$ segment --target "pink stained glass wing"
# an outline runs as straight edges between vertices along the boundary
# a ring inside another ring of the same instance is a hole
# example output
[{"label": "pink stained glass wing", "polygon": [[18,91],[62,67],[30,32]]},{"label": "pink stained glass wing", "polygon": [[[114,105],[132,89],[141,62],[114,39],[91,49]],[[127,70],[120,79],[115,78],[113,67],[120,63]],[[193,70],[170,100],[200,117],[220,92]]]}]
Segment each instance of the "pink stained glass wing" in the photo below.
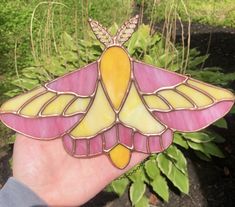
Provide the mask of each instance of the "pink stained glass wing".
[{"label": "pink stained glass wing", "polygon": [[[1,107],[0,116],[1,121],[10,128],[27,136],[38,139],[53,139],[62,136],[81,120],[89,104],[93,99],[92,95],[96,89],[98,77],[98,70],[96,62],[89,65],[50,82],[43,87],[33,90],[32,91],[18,96],[8,101]],[[71,111],[73,113],[66,113]]]},{"label": "pink stained glass wing", "polygon": [[95,90],[97,81],[98,73],[98,69],[97,62],[94,62],[82,68],[64,76],[54,80],[47,84],[46,85],[48,88],[58,92],[72,92],[78,95],[85,96],[89,96],[93,94]]},{"label": "pink stained glass wing", "polygon": [[31,137],[39,139],[51,139],[56,138],[61,136],[75,124],[80,120],[81,116],[81,114],[75,115],[77,116],[65,117],[46,117],[30,118],[26,118],[18,115],[12,114],[1,114],[0,116],[3,123],[4,123],[11,128],[16,131]]},{"label": "pink stained glass wing", "polygon": [[176,73],[170,72],[164,69],[157,68],[153,66],[139,62],[135,61],[133,61],[134,71],[134,77],[136,80],[139,87],[139,90],[144,93],[153,93],[161,88],[166,87],[174,86],[186,80],[186,77]]},{"label": "pink stained glass wing", "polygon": [[234,95],[227,90],[210,85],[173,72],[133,60],[122,46],[131,36],[138,22],[138,16],[135,16],[125,23],[118,31],[116,35],[111,36],[103,26],[94,20],[88,20],[97,38],[106,46],[99,60],[82,68],[51,81],[43,86],[11,99],[0,108],[0,118],[6,125],[20,133],[34,138],[47,140],[62,137],[64,148],[69,154],[75,157],[90,157],[105,153],[118,169],[124,169],[129,163],[132,151],[147,153],[158,153],[167,149],[172,143],[174,130],[188,132],[200,130],[222,117],[230,110],[234,102]]},{"label": "pink stained glass wing", "polygon": [[173,139],[173,131],[167,128],[161,135],[155,136],[150,136],[141,134],[135,131],[131,128],[125,126],[121,124],[115,124],[114,126],[107,130],[94,137],[88,138],[82,138],[76,139],[72,138],[68,133],[63,138],[63,144],[66,151],[70,154],[76,157],[82,157],[98,155],[104,152],[108,152],[113,149],[116,145],[121,144],[126,147],[135,151],[146,153],[158,153],[163,151],[168,148],[171,144]]},{"label": "pink stained glass wing", "polygon": [[154,115],[161,121],[171,128],[179,131],[186,132],[197,131],[204,128],[217,120],[222,117],[230,110],[233,105],[233,101],[225,101],[216,104],[212,106],[205,109],[199,110],[182,110],[167,112],[154,112]]},{"label": "pink stained glass wing", "polygon": [[[233,94],[226,90],[189,78],[185,76],[162,69],[157,68],[140,62],[134,62],[134,76],[140,91],[142,92],[144,97],[146,97],[146,104],[151,110],[154,117],[171,129],[184,132],[188,132],[197,131],[204,128],[224,116],[230,110],[234,103],[234,98]],[[156,98],[156,100],[149,100],[149,96]]]}]

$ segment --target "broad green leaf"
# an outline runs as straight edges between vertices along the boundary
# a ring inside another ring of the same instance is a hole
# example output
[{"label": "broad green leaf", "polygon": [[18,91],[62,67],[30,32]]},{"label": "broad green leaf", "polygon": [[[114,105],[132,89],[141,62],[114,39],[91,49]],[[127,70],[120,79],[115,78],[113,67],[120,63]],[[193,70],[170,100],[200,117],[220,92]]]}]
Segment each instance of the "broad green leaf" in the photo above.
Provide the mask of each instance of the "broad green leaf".
[{"label": "broad green leaf", "polygon": [[154,62],[153,58],[149,55],[144,55],[144,59],[143,57],[144,62],[148,64],[152,64],[153,66]]},{"label": "broad green leaf", "polygon": [[187,162],[182,152],[178,149],[177,148],[177,147],[172,145],[172,146],[169,147],[166,151],[167,157],[168,155],[171,159],[171,161],[178,170],[180,170],[182,173],[187,174]]},{"label": "broad green leaf", "polygon": [[13,97],[17,95],[21,92],[23,91],[18,88],[12,90],[11,90],[10,90],[4,93],[4,95],[5,95],[9,97]]},{"label": "broad green leaf", "polygon": [[207,131],[207,134],[211,137],[213,138],[213,142],[218,143],[224,143],[226,140],[224,137],[214,131]]},{"label": "broad green leaf", "polygon": [[205,151],[212,155],[217,157],[224,158],[225,156],[223,153],[215,143],[209,142],[210,143],[206,143],[202,144],[204,145],[204,149],[207,150]]},{"label": "broad green leaf", "polygon": [[74,42],[72,37],[66,32],[64,32],[62,36],[63,41],[64,45],[67,50],[76,50],[77,48]]},{"label": "broad green leaf", "polygon": [[196,143],[191,141],[187,141],[187,142],[190,147],[191,148],[195,150],[199,151],[203,153],[209,158],[211,157],[207,151],[206,151],[201,143]]},{"label": "broad green leaf", "polygon": [[46,70],[53,74],[55,76],[59,76],[65,74],[67,71],[65,67],[63,66],[62,65],[62,61],[57,57],[53,57],[44,65],[46,66],[44,66]]},{"label": "broad green leaf", "polygon": [[220,119],[214,123],[213,124],[213,125],[218,127],[227,129],[228,128],[226,120],[223,118]]},{"label": "broad green leaf", "polygon": [[209,161],[211,161],[211,159],[207,156],[206,155],[199,151],[197,151],[195,150],[194,152],[196,156],[200,158],[200,159],[208,162]]},{"label": "broad green leaf", "polygon": [[142,196],[142,198],[138,201],[140,202],[136,203],[135,207],[149,207],[149,201],[147,197],[146,196]]},{"label": "broad green leaf", "polygon": [[152,37],[150,41],[151,46],[152,45],[156,45],[156,43],[160,42],[162,39],[160,35],[161,34],[155,33]]},{"label": "broad green leaf", "polygon": [[231,114],[235,114],[235,107],[234,105],[230,111]]},{"label": "broad green leaf", "polygon": [[130,181],[126,178],[122,177],[121,179],[116,180],[111,183],[112,186],[115,193],[116,193],[120,196],[121,196],[123,195],[125,191],[127,186],[128,186],[129,182]]},{"label": "broad green leaf", "polygon": [[130,188],[130,199],[132,203],[132,205],[134,205],[138,203],[140,201],[144,194],[146,189],[146,186],[143,181],[139,180],[138,180],[134,182],[133,182]]},{"label": "broad green leaf", "polygon": [[23,89],[28,90],[32,89],[33,88],[39,84],[39,81],[35,79],[21,78],[19,79],[13,80],[12,83],[13,84]]},{"label": "broad green leaf", "polygon": [[164,177],[159,173],[155,178],[154,180],[150,182],[150,184],[152,187],[154,191],[155,192],[166,201],[170,200],[169,199],[169,190],[168,185]]},{"label": "broad green leaf", "polygon": [[183,133],[183,136],[187,139],[191,141],[196,143],[200,143],[209,142],[213,140],[213,137],[211,137],[207,134],[202,132],[194,132],[192,133]]},{"label": "broad green leaf", "polygon": [[182,147],[186,149],[190,148],[189,147],[187,143],[183,137],[178,133],[175,133],[174,136],[173,143],[174,143],[181,146]]},{"label": "broad green leaf", "polygon": [[145,172],[142,166],[138,165],[131,170],[126,173],[126,174],[130,180],[134,182],[138,180],[145,181],[147,181],[147,176],[146,178]]},{"label": "broad green leaf", "polygon": [[147,174],[151,179],[155,179],[155,178],[159,173],[160,175],[159,167],[158,169],[157,164],[155,160],[149,160],[145,162],[144,166]]},{"label": "broad green leaf", "polygon": [[182,192],[187,194],[189,191],[189,182],[187,174],[185,174],[175,166],[171,159],[162,153],[157,156],[157,161],[158,165],[161,170],[176,187]]},{"label": "broad green leaf", "polygon": [[65,62],[74,62],[78,60],[78,56],[76,52],[68,51],[67,51],[62,54],[63,58],[67,61]]},{"label": "broad green leaf", "polygon": [[145,52],[148,46],[151,39],[150,36],[150,27],[147,25],[141,25],[138,29],[132,36],[128,43],[127,49],[128,47],[128,53],[129,51],[130,55],[133,55],[137,48],[138,48]]},{"label": "broad green leaf", "polygon": [[224,154],[222,152],[215,143],[210,142],[204,143],[197,143],[189,141],[188,142],[189,145],[192,149],[200,151],[205,154],[209,159],[210,157],[210,155],[216,156],[222,158],[224,158]]}]

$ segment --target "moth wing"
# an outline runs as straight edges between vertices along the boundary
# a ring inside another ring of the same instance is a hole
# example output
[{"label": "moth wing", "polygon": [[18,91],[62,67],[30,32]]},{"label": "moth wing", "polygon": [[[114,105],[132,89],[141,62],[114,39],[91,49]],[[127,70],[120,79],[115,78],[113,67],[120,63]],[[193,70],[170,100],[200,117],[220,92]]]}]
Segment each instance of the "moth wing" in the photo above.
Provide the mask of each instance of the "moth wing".
[{"label": "moth wing", "polygon": [[[103,87],[99,81],[97,88],[97,90],[95,94],[94,99],[89,109],[81,121],[76,124],[63,138],[64,146],[67,151],[74,156],[86,156],[91,155],[98,154],[103,152],[103,147],[102,134],[114,125],[116,121],[116,115],[106,96]],[[93,145],[92,149],[88,149],[88,145]]]},{"label": "moth wing", "polygon": [[182,75],[135,61],[134,64],[134,76],[139,89],[148,108],[157,119],[172,129],[185,132],[196,131],[206,127],[228,113],[234,103],[234,96],[230,91],[199,81],[187,77]]},{"label": "moth wing", "polygon": [[63,76],[52,81],[41,87],[32,90],[9,100],[2,105],[0,111],[0,120],[9,127],[18,132],[27,136],[40,139],[52,139],[63,135],[83,117],[93,99],[93,95],[97,87],[98,73],[97,61],[85,67]]}]

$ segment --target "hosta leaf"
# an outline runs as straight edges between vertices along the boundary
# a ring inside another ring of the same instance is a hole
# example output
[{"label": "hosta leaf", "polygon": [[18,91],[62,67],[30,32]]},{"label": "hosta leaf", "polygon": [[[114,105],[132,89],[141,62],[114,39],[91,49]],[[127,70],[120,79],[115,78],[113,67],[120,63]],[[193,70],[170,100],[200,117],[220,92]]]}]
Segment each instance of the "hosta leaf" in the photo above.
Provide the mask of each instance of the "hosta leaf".
[{"label": "hosta leaf", "polygon": [[174,136],[173,143],[174,143],[181,146],[182,147],[186,149],[190,148],[189,147],[187,143],[183,137],[178,133],[175,133]]},{"label": "hosta leaf", "polygon": [[175,166],[175,165],[170,158],[166,156],[166,155],[162,153],[157,156],[157,161],[158,165],[161,170],[168,178],[180,191],[184,193],[188,193],[189,191],[189,182],[187,174],[185,174]]},{"label": "hosta leaf", "polygon": [[209,161],[211,161],[211,159],[207,156],[201,152],[199,151],[194,151],[195,155],[200,158],[200,159],[208,162]]},{"label": "hosta leaf", "polygon": [[142,166],[138,165],[126,174],[130,180],[134,182],[138,180],[144,181],[148,181],[147,180],[145,173],[145,172]]},{"label": "hosta leaf", "polygon": [[59,76],[65,74],[67,71],[65,67],[63,66],[62,65],[61,60],[59,58],[55,57],[55,58],[53,57],[44,65],[45,69],[55,76]]},{"label": "hosta leaf", "polygon": [[159,173],[160,175],[159,167],[158,169],[157,164],[155,160],[149,160],[145,162],[144,166],[147,174],[151,179],[155,179],[155,178]]},{"label": "hosta leaf", "polygon": [[121,196],[123,195],[125,191],[127,186],[128,186],[129,182],[130,181],[126,178],[122,177],[121,179],[116,180],[111,183],[112,186],[115,193],[116,193],[120,196]]},{"label": "hosta leaf", "polygon": [[211,137],[213,138],[213,142],[218,143],[224,143],[226,140],[224,137],[214,131],[207,131],[207,134]]},{"label": "hosta leaf", "polygon": [[231,114],[235,114],[235,107],[234,105],[230,111]]},{"label": "hosta leaf", "polygon": [[223,118],[220,119],[214,123],[213,124],[213,125],[218,127],[227,129],[228,128],[226,120]]},{"label": "hosta leaf", "polygon": [[187,174],[187,162],[182,152],[174,146],[170,146],[166,151],[167,157],[168,155],[171,159],[171,162],[175,165],[176,169],[177,167],[182,173]]},{"label": "hosta leaf", "polygon": [[62,36],[63,42],[64,43],[64,47],[68,50],[76,50],[77,49],[76,45],[73,40],[73,39],[68,33],[64,32]]},{"label": "hosta leaf", "polygon": [[39,81],[35,79],[21,78],[19,79],[13,80],[12,83],[13,84],[23,89],[29,90],[33,88],[40,83],[39,82]]},{"label": "hosta leaf", "polygon": [[149,201],[147,197],[146,196],[142,196],[142,198],[138,201],[140,202],[136,203],[135,207],[149,207]]},{"label": "hosta leaf", "polygon": [[133,55],[137,48],[139,48],[143,51],[146,51],[147,48],[151,39],[150,36],[150,27],[147,25],[141,25],[135,33],[133,34],[128,43],[128,53],[129,51],[130,55]]},{"label": "hosta leaf", "polygon": [[190,147],[191,148],[195,150],[199,151],[203,153],[209,158],[210,158],[210,156],[208,152],[206,151],[201,143],[197,143],[190,141],[187,142]]},{"label": "hosta leaf", "polygon": [[202,132],[194,132],[192,133],[183,133],[183,136],[187,139],[191,141],[196,143],[200,143],[209,142],[213,140],[213,137],[211,137],[207,134]]},{"label": "hosta leaf", "polygon": [[206,143],[197,143],[189,141],[188,142],[189,145],[192,149],[200,151],[205,154],[209,159],[210,157],[210,155],[216,156],[222,158],[224,158],[224,154],[222,152],[215,143],[210,142]]},{"label": "hosta leaf", "polygon": [[145,55],[143,59],[145,63],[154,65],[154,59],[149,55]]},{"label": "hosta leaf", "polygon": [[154,192],[155,192],[166,201],[170,200],[169,199],[169,190],[168,185],[165,179],[160,173],[159,171],[159,173],[155,178],[154,180],[150,182],[150,184],[152,187]]},{"label": "hosta leaf", "polygon": [[76,62],[78,60],[78,56],[76,52],[68,51],[67,51],[62,54],[63,58],[67,61],[65,62]]},{"label": "hosta leaf", "polygon": [[13,97],[17,95],[21,92],[23,91],[18,88],[15,89],[11,90],[10,90],[3,94],[9,97]]},{"label": "hosta leaf", "polygon": [[143,181],[139,180],[135,180],[137,181],[133,182],[130,188],[130,199],[132,203],[132,205],[134,205],[138,203],[140,201],[144,194],[146,189],[146,186]]},{"label": "hosta leaf", "polygon": [[209,142],[210,143],[205,143],[203,144],[206,151],[207,152],[212,155],[218,157],[223,158],[225,157],[223,153],[215,143]]}]

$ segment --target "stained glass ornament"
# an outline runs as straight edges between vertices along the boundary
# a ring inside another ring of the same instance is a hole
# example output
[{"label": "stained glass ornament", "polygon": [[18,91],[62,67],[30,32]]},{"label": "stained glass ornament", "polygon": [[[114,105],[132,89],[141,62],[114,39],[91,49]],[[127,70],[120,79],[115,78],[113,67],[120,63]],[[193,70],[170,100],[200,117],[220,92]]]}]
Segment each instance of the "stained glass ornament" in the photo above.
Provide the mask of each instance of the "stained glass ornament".
[{"label": "stained glass ornament", "polygon": [[105,27],[93,20],[89,20],[90,25],[97,38],[106,47],[101,56],[98,60],[84,67],[56,79],[40,87],[10,99],[1,106],[0,113],[1,121],[10,128],[29,137],[42,140],[61,138],[65,149],[72,157],[87,158],[99,155],[106,154],[117,168],[123,169],[128,165],[133,151],[145,153],[158,153],[163,151],[171,145],[174,131],[191,132],[201,130],[222,117],[230,110],[234,102],[234,96],[230,91],[193,79],[189,77],[152,66],[131,58],[123,45],[131,36],[138,23],[138,15],[128,21],[120,28],[115,36],[111,36]]}]

